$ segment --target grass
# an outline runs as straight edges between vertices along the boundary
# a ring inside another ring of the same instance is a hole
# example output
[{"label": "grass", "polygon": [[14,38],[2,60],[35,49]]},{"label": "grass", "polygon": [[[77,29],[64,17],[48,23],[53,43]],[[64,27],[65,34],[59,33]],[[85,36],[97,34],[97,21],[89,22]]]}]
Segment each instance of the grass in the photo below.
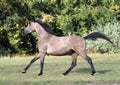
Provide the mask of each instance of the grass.
[{"label": "grass", "polygon": [[58,57],[52,56],[46,56],[44,69],[44,73],[43,75],[38,77],[37,75],[39,72],[39,60],[33,64],[26,74],[22,74],[21,72],[23,69],[29,62],[33,57],[19,58],[21,57],[11,58],[0,58],[0,85],[115,85],[120,85],[120,55],[118,54],[109,55],[107,54],[99,55],[90,55],[93,60],[94,64],[95,67],[97,72],[96,73],[94,76],[91,76],[90,73],[91,72],[88,64],[85,60],[79,57],[78,58],[78,62],[77,66],[73,69],[69,75],[65,76],[64,77],[61,73],[65,71],[69,66],[71,62],[71,57],[69,56]]}]

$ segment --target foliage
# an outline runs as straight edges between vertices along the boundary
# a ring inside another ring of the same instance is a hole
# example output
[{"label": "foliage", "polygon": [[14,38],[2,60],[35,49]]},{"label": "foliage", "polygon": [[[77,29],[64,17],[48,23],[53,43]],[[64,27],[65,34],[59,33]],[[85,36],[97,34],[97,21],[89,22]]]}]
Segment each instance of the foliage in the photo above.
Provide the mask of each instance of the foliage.
[{"label": "foliage", "polygon": [[[49,24],[49,26],[53,29],[57,36],[58,35],[81,35],[81,36],[88,32],[90,29],[91,31],[91,26],[94,25],[100,24],[103,25],[108,22],[109,22],[115,18],[116,18],[116,11],[120,10],[119,1],[120,0],[0,0],[0,31],[1,33],[4,29],[6,31],[6,35],[8,36],[4,36],[4,34],[0,34],[3,37],[5,37],[5,39],[3,38],[0,39],[0,43],[8,44],[11,46],[5,47],[5,46],[1,44],[3,48],[4,48],[8,51],[9,50],[11,50],[11,53],[35,53],[36,51],[36,40],[34,37],[35,34],[31,35],[24,35],[23,30],[28,24],[31,21],[43,21]],[[5,40],[6,38],[8,41],[7,43]]]},{"label": "foliage", "polygon": [[110,53],[120,53],[120,48],[119,50],[120,46],[120,22],[116,21],[117,20],[112,20],[112,21],[107,23],[104,25],[99,24],[95,26],[93,26],[93,31],[97,31],[105,34],[110,38],[114,45],[111,44],[104,40],[99,40],[95,42],[91,41],[88,41],[89,45],[88,43],[88,48],[91,49],[93,49],[99,51],[103,53],[107,53],[105,52]]}]

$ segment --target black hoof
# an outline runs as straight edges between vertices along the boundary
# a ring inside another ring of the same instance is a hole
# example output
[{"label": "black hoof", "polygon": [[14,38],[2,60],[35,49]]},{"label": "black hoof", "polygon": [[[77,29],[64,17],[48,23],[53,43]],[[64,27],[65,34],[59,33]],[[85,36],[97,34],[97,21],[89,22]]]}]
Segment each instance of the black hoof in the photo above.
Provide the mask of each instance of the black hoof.
[{"label": "black hoof", "polygon": [[92,76],[97,72],[95,71],[91,73]]},{"label": "black hoof", "polygon": [[40,73],[36,76],[40,76],[44,74]]},{"label": "black hoof", "polygon": [[22,73],[26,73],[25,69],[23,72],[22,70]]},{"label": "black hoof", "polygon": [[68,74],[66,73],[61,73],[65,76]]}]

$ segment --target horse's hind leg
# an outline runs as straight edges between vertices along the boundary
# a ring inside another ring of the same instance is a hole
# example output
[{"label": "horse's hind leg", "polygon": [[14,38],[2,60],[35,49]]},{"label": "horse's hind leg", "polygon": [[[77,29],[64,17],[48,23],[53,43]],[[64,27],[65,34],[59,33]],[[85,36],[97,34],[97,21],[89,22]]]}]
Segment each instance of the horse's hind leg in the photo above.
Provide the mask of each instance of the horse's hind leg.
[{"label": "horse's hind leg", "polygon": [[85,59],[86,59],[89,64],[91,68],[91,75],[94,75],[96,71],[95,70],[92,60],[89,56],[87,56],[85,52],[80,52],[80,55]]},{"label": "horse's hind leg", "polygon": [[87,55],[86,59],[90,65],[91,67],[91,72],[92,70],[91,75],[94,75],[96,71],[95,70],[94,66],[92,62],[92,59],[88,56]]},{"label": "horse's hind leg", "polygon": [[73,53],[72,56],[72,61],[71,65],[63,74],[63,75],[67,75],[77,64],[77,58],[78,54],[77,53]]}]

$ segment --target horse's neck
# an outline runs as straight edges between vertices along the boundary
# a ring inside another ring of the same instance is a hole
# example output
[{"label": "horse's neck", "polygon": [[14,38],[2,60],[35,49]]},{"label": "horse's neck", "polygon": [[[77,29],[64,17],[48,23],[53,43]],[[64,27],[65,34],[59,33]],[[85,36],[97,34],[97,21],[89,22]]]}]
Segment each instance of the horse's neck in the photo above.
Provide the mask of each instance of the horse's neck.
[{"label": "horse's neck", "polygon": [[45,28],[43,28],[39,25],[37,25],[36,29],[38,40],[40,43],[41,39],[43,39],[48,36],[50,35],[43,29]]}]

